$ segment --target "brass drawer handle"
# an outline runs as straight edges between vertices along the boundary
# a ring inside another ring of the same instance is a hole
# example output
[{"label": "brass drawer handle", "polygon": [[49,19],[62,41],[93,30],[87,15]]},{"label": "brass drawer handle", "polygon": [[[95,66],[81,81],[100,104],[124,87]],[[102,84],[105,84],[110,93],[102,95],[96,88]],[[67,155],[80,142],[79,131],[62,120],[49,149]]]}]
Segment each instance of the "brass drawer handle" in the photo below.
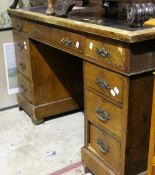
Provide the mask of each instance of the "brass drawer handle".
[{"label": "brass drawer handle", "polygon": [[21,42],[17,42],[19,43],[17,44],[20,49],[23,50],[23,49],[27,50],[27,42],[25,41]]},{"label": "brass drawer handle", "polygon": [[40,30],[36,29],[34,29],[34,31],[35,35],[40,36],[42,35],[40,34],[42,34]]},{"label": "brass drawer handle", "polygon": [[109,90],[107,89],[111,89],[109,84],[105,81],[100,79],[96,79],[96,84],[100,86],[101,88]]},{"label": "brass drawer handle", "polygon": [[26,69],[26,65],[25,64],[21,62],[20,64],[19,64],[22,70],[25,70]]},{"label": "brass drawer handle", "polygon": [[23,86],[25,85],[21,84],[20,86],[21,90],[21,93],[26,93],[27,92],[27,88]]},{"label": "brass drawer handle", "polygon": [[111,119],[111,118],[110,114],[103,110],[104,109],[98,108],[97,107],[96,112],[97,116],[101,121],[106,122]]},{"label": "brass drawer handle", "polygon": [[72,41],[67,38],[63,38],[61,41],[61,43],[67,46],[71,46],[72,45]]},{"label": "brass drawer handle", "polygon": [[100,150],[103,154],[108,154],[106,153],[110,152],[110,146],[108,145],[100,139],[98,139],[97,142],[98,145]]},{"label": "brass drawer handle", "polygon": [[104,58],[110,58],[111,56],[111,54],[104,48],[97,48],[96,51],[97,54]]},{"label": "brass drawer handle", "polygon": [[17,31],[21,31],[23,27],[21,26],[23,25],[18,23],[15,28]]},{"label": "brass drawer handle", "polygon": [[24,49],[24,45],[25,46],[23,42],[19,42],[18,44],[18,48],[19,46],[21,50]]}]

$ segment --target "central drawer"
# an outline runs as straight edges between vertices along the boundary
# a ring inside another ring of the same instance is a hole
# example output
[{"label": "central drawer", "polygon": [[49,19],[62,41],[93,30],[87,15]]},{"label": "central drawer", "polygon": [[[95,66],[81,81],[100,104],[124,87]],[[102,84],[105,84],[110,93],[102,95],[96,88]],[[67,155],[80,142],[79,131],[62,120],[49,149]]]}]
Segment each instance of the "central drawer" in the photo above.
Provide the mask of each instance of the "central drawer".
[{"label": "central drawer", "polygon": [[86,91],[85,96],[85,112],[88,119],[89,120],[105,128],[111,132],[115,135],[121,137],[122,133],[123,117],[123,110],[115,105],[109,102],[105,99],[89,91]]},{"label": "central drawer", "polygon": [[120,143],[113,138],[111,137],[106,133],[100,130],[91,124],[90,125],[90,146],[102,157],[106,164],[110,167],[118,172],[120,171],[120,155],[121,157],[120,151],[121,153],[121,147]]},{"label": "central drawer", "polygon": [[92,88],[97,91],[103,94],[105,97],[120,103],[122,104],[123,102],[123,89],[124,81],[123,76],[120,75],[97,66],[92,64],[88,63],[85,62],[84,67],[84,71],[86,86]]},{"label": "central drawer", "polygon": [[72,50],[79,53],[83,53],[84,47],[84,37],[79,34],[74,33],[70,32],[60,29],[52,27],[48,27],[43,25],[37,24],[32,24],[30,23],[31,30],[30,31],[30,36],[31,36],[38,40],[42,40],[49,43],[50,44],[52,44]]}]

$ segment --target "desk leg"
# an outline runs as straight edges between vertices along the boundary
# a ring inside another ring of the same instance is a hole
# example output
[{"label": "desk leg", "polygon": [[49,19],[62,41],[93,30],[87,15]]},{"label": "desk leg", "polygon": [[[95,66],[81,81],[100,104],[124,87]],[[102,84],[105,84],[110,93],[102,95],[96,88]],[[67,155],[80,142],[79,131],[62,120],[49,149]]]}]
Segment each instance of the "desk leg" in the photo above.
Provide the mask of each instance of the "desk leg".
[{"label": "desk leg", "polygon": [[85,174],[88,173],[90,173],[89,169],[86,167],[84,167],[84,170]]},{"label": "desk leg", "polygon": [[32,121],[34,125],[38,125],[43,123],[45,121],[42,119],[36,119],[32,118]]}]

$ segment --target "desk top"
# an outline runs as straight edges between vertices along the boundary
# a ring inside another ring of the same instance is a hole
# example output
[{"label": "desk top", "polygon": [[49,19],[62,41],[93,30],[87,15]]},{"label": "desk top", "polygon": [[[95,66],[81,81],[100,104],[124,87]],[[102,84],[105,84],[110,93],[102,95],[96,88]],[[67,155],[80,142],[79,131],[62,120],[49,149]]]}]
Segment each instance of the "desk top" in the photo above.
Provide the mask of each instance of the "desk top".
[{"label": "desk top", "polygon": [[[33,20],[44,23],[49,25],[53,25],[70,29],[80,32],[83,32],[87,34],[91,34],[105,37],[129,43],[132,43],[146,40],[151,39],[155,39],[155,27],[149,26],[145,26],[142,28],[134,28],[128,27],[128,25],[124,23],[120,22],[113,21],[107,20],[103,20],[102,16],[95,15],[90,16],[90,14],[93,14],[93,10],[91,6],[91,13],[89,13],[89,17],[88,18],[88,13],[89,9],[75,8],[71,14],[67,18],[63,18],[54,16],[49,16],[45,14],[45,11],[46,7],[32,7],[34,8],[22,9],[10,9],[8,10],[9,14],[16,16],[21,17],[28,19]],[[96,8],[94,11],[96,12]]]}]

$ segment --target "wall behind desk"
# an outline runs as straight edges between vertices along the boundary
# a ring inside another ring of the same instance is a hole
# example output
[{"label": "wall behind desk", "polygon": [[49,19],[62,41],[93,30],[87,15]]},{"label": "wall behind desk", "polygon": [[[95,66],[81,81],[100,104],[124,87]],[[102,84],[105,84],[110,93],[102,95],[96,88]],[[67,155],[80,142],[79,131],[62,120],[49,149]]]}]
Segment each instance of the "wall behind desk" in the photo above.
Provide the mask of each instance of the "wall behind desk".
[{"label": "wall behind desk", "polygon": [[3,44],[5,43],[9,43],[13,42],[13,39],[12,30],[7,30],[9,31],[0,31],[0,110],[4,108],[6,108],[12,106],[17,105],[17,101],[16,94],[10,95],[8,95],[7,85],[6,74],[5,64],[4,57],[4,53]]},{"label": "wall behind desk", "polygon": [[[8,95],[7,83],[6,74],[6,70],[4,56],[4,51],[3,47],[4,43],[12,43],[13,41],[13,37],[12,30],[7,30],[12,26],[10,17],[9,16],[7,13],[7,10],[11,4],[12,4],[13,0],[0,0],[0,111],[11,106],[17,105],[17,101],[16,94],[10,95]],[[45,5],[47,2],[47,0],[20,0],[18,8],[21,7],[34,6],[41,5]]]}]

